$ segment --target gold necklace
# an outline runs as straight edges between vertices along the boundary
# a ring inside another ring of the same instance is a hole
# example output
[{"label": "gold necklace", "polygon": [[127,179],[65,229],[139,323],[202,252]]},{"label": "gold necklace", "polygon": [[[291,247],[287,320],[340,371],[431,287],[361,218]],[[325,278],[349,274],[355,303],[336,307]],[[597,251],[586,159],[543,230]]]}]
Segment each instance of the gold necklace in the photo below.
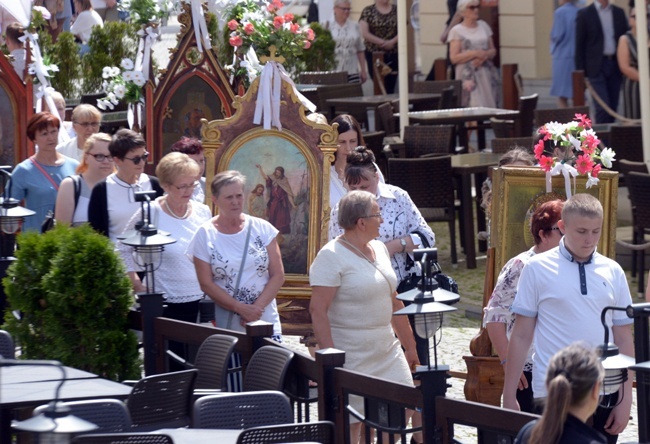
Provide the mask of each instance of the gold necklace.
[{"label": "gold necklace", "polygon": [[171,208],[167,202],[167,201],[166,197],[163,201],[163,203],[170,214],[173,217],[180,220],[185,219],[189,216],[190,211],[191,207],[191,205],[188,201],[186,212],[183,216],[178,216]]},{"label": "gold necklace", "polygon": [[361,255],[364,259],[366,259],[369,263],[374,264],[374,261],[369,259],[361,250],[351,243],[342,235],[339,239]]}]

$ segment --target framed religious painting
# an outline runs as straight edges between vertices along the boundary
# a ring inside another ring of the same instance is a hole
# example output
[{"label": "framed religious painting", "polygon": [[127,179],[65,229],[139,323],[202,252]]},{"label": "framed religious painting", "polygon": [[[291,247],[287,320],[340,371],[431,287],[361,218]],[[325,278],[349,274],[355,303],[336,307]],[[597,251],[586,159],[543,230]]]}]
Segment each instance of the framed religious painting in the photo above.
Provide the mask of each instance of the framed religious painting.
[{"label": "framed religious painting", "polygon": [[[244,212],[269,221],[279,232],[277,239],[280,247],[285,273],[285,282],[278,295],[278,307],[285,334],[309,335],[312,331],[308,309],[311,292],[308,276],[309,266],[322,246],[327,242],[327,228],[329,221],[329,173],[336,149],[338,136],[336,130],[328,125],[315,123],[306,118],[305,109],[290,83],[282,81],[279,116],[281,128],[264,129],[262,125],[253,124],[259,84],[258,78],[243,97],[236,97],[234,107],[235,113],[231,118],[203,123],[202,138],[206,156],[206,177],[209,184],[216,173],[227,170],[237,170],[246,176]],[[212,192],[208,189],[206,193],[209,201]]]},{"label": "framed religious painting", "polygon": [[[560,175],[552,177],[551,191],[547,193],[545,172],[539,168],[501,167],[493,170],[493,188],[491,230],[491,244],[495,249],[495,259],[494,276],[495,282],[502,267],[509,259],[532,247],[534,242],[530,232],[529,217],[541,203],[555,199],[567,200],[566,183],[564,177]],[[588,193],[598,198],[604,209],[603,229],[598,248],[600,253],[611,258],[615,257],[616,220],[618,187],[618,172],[602,170],[598,176],[599,183],[586,189],[587,176],[578,176],[570,182],[571,193]]]},{"label": "framed religious painting", "polygon": [[4,54],[0,53],[0,165],[14,166],[28,157],[30,151],[26,131],[27,123],[33,114],[33,89],[31,79],[24,83],[14,70],[9,60]]}]

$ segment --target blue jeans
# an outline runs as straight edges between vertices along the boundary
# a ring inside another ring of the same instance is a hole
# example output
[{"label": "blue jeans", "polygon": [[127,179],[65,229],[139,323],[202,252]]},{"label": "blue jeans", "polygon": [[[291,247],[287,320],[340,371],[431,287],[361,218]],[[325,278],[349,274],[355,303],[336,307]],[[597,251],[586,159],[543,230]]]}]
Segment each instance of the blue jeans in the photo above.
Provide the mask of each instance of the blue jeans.
[{"label": "blue jeans", "polygon": [[[622,75],[618,66],[615,56],[611,58],[604,58],[599,72],[596,76],[588,77],[590,83],[598,95],[612,110],[616,111],[619,101],[622,79]],[[595,123],[613,123],[616,119],[606,112],[598,103],[594,101],[596,113],[595,118]]]}]

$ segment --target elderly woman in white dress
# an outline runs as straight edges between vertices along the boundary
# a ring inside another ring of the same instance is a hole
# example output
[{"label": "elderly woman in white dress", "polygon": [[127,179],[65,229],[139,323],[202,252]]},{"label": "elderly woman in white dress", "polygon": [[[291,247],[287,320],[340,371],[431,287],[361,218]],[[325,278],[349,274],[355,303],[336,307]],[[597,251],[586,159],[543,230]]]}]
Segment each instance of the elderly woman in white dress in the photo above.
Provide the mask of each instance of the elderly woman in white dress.
[{"label": "elderly woman in white dress", "polygon": [[329,29],[336,44],[335,51],[335,57],[337,64],[336,71],[344,71],[348,73],[348,83],[363,83],[368,79],[367,64],[365,58],[365,46],[361,36],[358,23],[349,19],[351,8],[350,0],[334,0],[334,21],[327,21],[327,28]]},{"label": "elderly woman in white dress", "polygon": [[[334,347],[346,352],[345,368],[408,385],[413,385],[411,370],[419,363],[413,334],[406,316],[393,316],[393,312],[403,308],[403,303],[396,298],[397,279],[391,264],[388,250],[385,244],[377,240],[383,221],[377,198],[367,191],[351,191],[342,198],[338,205],[337,222],[345,231],[323,247],[312,264],[309,275],[312,288],[310,311],[315,336],[320,349]],[[351,427],[351,443],[358,443],[361,429],[360,422],[352,422]],[[350,398],[356,411],[362,412],[362,400]]]}]

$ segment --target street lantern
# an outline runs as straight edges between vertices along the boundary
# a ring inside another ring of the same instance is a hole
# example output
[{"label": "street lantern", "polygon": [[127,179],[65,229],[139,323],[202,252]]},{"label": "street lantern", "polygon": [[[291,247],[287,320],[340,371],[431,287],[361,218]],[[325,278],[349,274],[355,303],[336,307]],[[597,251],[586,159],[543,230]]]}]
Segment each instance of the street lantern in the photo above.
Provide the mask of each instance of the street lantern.
[{"label": "street lantern", "polygon": [[[609,328],[606,322],[606,313],[609,311],[626,311],[625,307],[606,306],[601,313],[601,320],[604,330],[604,343],[596,348],[601,358],[601,362],[605,371],[605,375],[602,386],[602,391],[604,395],[610,395],[617,392],[621,386],[628,378],[628,367],[635,365],[635,360],[631,357],[619,353],[618,347],[614,344],[609,342]],[[618,399],[617,404],[622,401],[622,396]],[[605,407],[614,407],[609,405],[605,405]]]},{"label": "street lantern", "polygon": [[54,399],[51,401],[43,412],[26,420],[12,423],[12,428],[19,431],[36,433],[38,436],[37,443],[58,444],[68,444],[75,435],[89,432],[98,428],[98,426],[92,423],[72,415],[70,408],[59,402],[59,397],[61,388],[66,380],[66,374],[65,369],[61,363],[57,361],[33,360],[10,360],[0,359],[0,366],[53,366],[60,369],[63,376],[55,391]]}]

